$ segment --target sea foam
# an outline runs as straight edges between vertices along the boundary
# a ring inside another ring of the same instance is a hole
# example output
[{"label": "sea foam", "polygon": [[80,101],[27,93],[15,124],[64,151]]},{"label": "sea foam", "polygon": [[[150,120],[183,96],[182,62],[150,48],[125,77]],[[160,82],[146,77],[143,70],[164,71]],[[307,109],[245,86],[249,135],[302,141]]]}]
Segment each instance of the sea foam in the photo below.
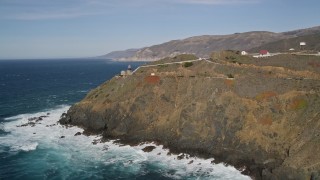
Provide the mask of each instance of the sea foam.
[{"label": "sea foam", "polygon": [[[125,178],[133,177],[138,174],[141,175],[146,174],[151,170],[161,174],[165,177],[175,179],[250,179],[248,176],[242,175],[240,171],[231,166],[227,166],[223,164],[212,164],[212,159],[202,159],[185,154],[185,158],[179,160],[178,155],[170,154],[168,149],[164,149],[162,145],[157,145],[153,143],[144,143],[137,146],[122,145],[116,144],[114,140],[102,143],[92,143],[100,141],[101,135],[89,136],[80,135],[75,137],[76,132],[82,132],[83,130],[77,127],[65,127],[57,123],[62,113],[66,113],[70,106],[60,106],[54,109],[32,114],[24,114],[8,118],[6,122],[1,125],[3,130],[9,133],[0,137],[1,144],[0,147],[9,147],[11,153],[27,152],[39,149],[44,149],[59,153],[56,155],[65,163],[81,172],[85,172],[89,177],[106,178],[106,176],[99,176],[100,170],[107,166],[109,170],[108,175],[114,172],[118,173],[120,177]],[[20,126],[30,122],[31,118],[43,116],[42,120],[35,123],[34,125]],[[156,148],[150,152],[144,152],[142,149],[148,146],[155,146]],[[74,176],[73,172],[65,171],[65,178]],[[88,171],[89,166],[91,170]]]}]

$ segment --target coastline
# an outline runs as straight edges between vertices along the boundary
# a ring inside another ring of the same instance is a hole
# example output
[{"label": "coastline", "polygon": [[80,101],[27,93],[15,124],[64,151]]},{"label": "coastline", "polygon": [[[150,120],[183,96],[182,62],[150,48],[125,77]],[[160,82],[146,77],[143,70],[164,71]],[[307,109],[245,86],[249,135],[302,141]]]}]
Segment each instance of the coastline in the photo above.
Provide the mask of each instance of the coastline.
[{"label": "coastline", "polygon": [[[220,155],[215,155],[209,152],[202,151],[204,150],[202,149],[186,149],[177,147],[167,142],[163,143],[165,142],[154,140],[143,141],[128,139],[123,139],[120,137],[121,138],[117,139],[115,143],[119,143],[123,145],[125,145],[136,146],[142,144],[148,144],[152,143],[158,146],[162,145],[164,149],[168,149],[170,154],[178,155],[183,154],[184,154],[190,157],[196,157],[204,159],[212,159],[211,164],[217,164],[222,163],[226,166],[230,165],[234,167],[244,175],[248,176],[252,179],[254,179],[259,174],[258,169],[259,171],[259,167],[255,168],[259,164],[251,164],[254,162],[244,161],[238,162],[235,164],[230,161],[231,162],[226,162],[225,160],[228,153]],[[113,140],[117,137],[103,137],[104,141],[108,141]],[[251,166],[255,167],[251,169],[250,168]],[[182,159],[184,158],[183,156]]]},{"label": "coastline", "polygon": [[[156,142],[168,148],[174,153],[185,153],[201,157],[213,157],[218,162],[223,162],[234,166],[255,179],[305,179],[318,177],[316,168],[308,169],[307,167],[317,161],[315,154],[309,153],[317,144],[312,143],[319,137],[308,133],[308,130],[318,126],[317,112],[320,102],[317,94],[314,90],[314,83],[318,83],[318,69],[312,69],[308,72],[301,71],[302,66],[294,64],[296,61],[302,63],[299,58],[292,60],[293,56],[288,56],[270,57],[269,61],[264,61],[268,66],[253,64],[259,62],[255,60],[245,59],[237,63],[220,60],[216,62],[207,61],[198,61],[187,67],[182,64],[160,65],[147,67],[138,71],[131,76],[117,77],[111,79],[90,92],[83,100],[70,108],[65,117],[60,120],[60,124],[72,124],[83,128],[88,132],[103,133],[103,137],[113,139],[118,138],[125,144],[138,144],[142,142]],[[275,67],[270,67],[270,63],[277,62],[279,57],[283,60],[283,68]],[[305,156],[315,156],[313,161],[306,161],[298,157],[300,152]],[[218,55],[229,57],[231,52],[224,52]],[[312,146],[299,146],[299,143],[311,143]],[[301,118],[310,120],[304,124]],[[285,67],[290,66],[290,71]],[[301,151],[301,147],[307,150]]]},{"label": "coastline", "polygon": [[[114,136],[105,134],[105,132],[99,132],[99,131],[85,129],[84,127],[79,127],[84,129],[83,134],[88,135],[102,135],[102,142],[115,140],[115,143],[122,145],[137,146],[141,144],[150,143],[163,146],[164,149],[168,149],[170,154],[178,155],[181,154],[186,154],[190,157],[196,157],[204,159],[214,159],[210,162],[213,164],[217,164],[222,163],[226,166],[230,165],[234,167],[244,175],[248,176],[252,179],[263,179],[263,172],[266,176],[267,171],[270,171],[270,168],[274,168],[278,165],[282,163],[283,160],[278,160],[274,159],[269,162],[261,163],[256,163],[252,156],[252,160],[245,154],[241,155],[240,151],[236,150],[228,150],[228,148],[221,149],[219,148],[215,149],[214,147],[206,148],[183,148],[184,145],[179,144],[178,142],[168,141],[164,141],[157,139],[145,139],[144,137],[140,138],[132,138],[132,136]],[[295,174],[295,170],[293,169],[287,170],[293,175]],[[286,176],[286,172],[283,175],[284,179]],[[275,178],[272,176],[268,177],[269,178]]]},{"label": "coastline", "polygon": [[170,142],[164,142],[160,140],[152,139],[139,139],[122,136],[113,136],[104,134],[105,132],[98,131],[85,129],[85,128],[80,126],[74,125],[64,124],[63,119],[58,121],[62,126],[66,128],[75,126],[80,128],[84,130],[82,134],[86,136],[101,136],[102,137],[99,143],[112,142],[116,145],[123,146],[128,145],[132,147],[137,147],[145,144],[149,145],[145,147],[152,147],[150,151],[142,149],[144,152],[148,153],[152,151],[156,146],[168,150],[167,156],[173,155],[177,156],[176,162],[182,159],[197,158],[206,160],[210,160],[212,165],[221,164],[225,166],[231,166],[238,170],[242,174],[251,178],[252,179],[260,179],[261,174],[261,170],[265,166],[261,166],[261,164],[256,164],[252,161],[248,160],[234,161],[236,159],[231,159],[227,160],[226,156],[227,158],[230,154],[232,157],[236,157],[234,153],[230,153],[227,151],[221,154],[214,154],[204,149],[181,148],[177,144]]},{"label": "coastline", "polygon": [[[28,114],[23,114],[7,118],[8,122],[4,123],[4,129],[12,134],[1,138],[2,142],[10,148],[11,157],[23,153],[34,154],[38,156],[42,156],[43,150],[50,150],[43,155],[55,155],[56,158],[64,157],[64,163],[70,163],[76,168],[80,168],[85,171],[88,168],[93,168],[86,177],[90,177],[90,174],[95,174],[101,178],[101,173],[97,167],[101,165],[109,167],[109,165],[124,169],[127,179],[131,179],[144,173],[140,170],[145,165],[149,165],[155,168],[147,171],[159,173],[156,177],[164,177],[170,179],[180,179],[201,177],[203,179],[210,179],[218,177],[227,177],[233,179],[246,180],[250,177],[242,175],[235,167],[220,163],[212,163],[213,159],[203,158],[185,154],[175,153],[159,143],[152,142],[134,143],[125,142],[115,138],[109,139],[105,138],[100,134],[85,132],[81,127],[70,125],[65,126],[57,123],[61,113],[66,112],[69,106],[63,106],[49,110]],[[72,175],[72,172],[67,172],[60,177],[77,177]],[[116,177],[117,173],[105,177]],[[0,177],[8,177],[4,176],[0,172]],[[55,160],[51,163],[58,163]],[[40,159],[34,158],[38,161]]]}]

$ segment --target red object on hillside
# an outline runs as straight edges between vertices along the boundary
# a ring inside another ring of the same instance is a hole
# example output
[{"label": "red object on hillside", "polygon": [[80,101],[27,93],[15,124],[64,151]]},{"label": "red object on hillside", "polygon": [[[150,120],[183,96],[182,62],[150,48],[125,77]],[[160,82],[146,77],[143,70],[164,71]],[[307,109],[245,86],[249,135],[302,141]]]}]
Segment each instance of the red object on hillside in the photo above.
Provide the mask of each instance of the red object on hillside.
[{"label": "red object on hillside", "polygon": [[262,55],[266,55],[270,53],[266,50],[260,50],[260,54]]},{"label": "red object on hillside", "polygon": [[147,76],[146,78],[145,76],[145,80],[144,78],[145,82],[146,82],[150,84],[158,84],[160,81],[160,77],[158,76]]}]

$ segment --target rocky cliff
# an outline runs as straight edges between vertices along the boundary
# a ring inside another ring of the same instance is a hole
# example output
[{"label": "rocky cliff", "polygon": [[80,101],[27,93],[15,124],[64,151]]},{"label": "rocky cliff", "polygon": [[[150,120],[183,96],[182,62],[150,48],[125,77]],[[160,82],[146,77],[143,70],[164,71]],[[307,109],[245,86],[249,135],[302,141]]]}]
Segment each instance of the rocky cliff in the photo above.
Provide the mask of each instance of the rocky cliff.
[{"label": "rocky cliff", "polygon": [[113,78],[90,92],[82,101],[72,106],[65,116],[60,120],[60,124],[70,124],[80,126],[89,132],[102,133],[107,138],[119,138],[127,142],[156,141],[165,145],[173,151],[186,152],[191,154],[214,157],[217,161],[222,161],[246,169],[245,173],[249,173],[255,179],[319,179],[320,165],[320,130],[320,58],[315,56],[300,56],[284,55],[260,59],[241,56],[234,52],[225,51],[211,55],[211,60],[204,60],[187,63],[166,64],[140,68],[131,76]]}]

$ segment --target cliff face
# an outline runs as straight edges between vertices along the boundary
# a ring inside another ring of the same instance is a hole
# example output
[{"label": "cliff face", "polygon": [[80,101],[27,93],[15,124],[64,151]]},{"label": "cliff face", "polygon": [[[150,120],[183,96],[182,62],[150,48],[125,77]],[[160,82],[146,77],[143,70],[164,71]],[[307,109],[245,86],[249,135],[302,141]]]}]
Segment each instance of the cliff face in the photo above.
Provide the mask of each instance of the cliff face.
[{"label": "cliff face", "polygon": [[211,61],[195,61],[191,67],[186,67],[182,64],[161,65],[157,66],[140,68],[134,75],[126,77],[115,77],[90,92],[85,99],[71,107],[66,116],[59,121],[63,124],[71,124],[81,126],[88,131],[101,132],[107,137],[120,138],[129,142],[158,141],[174,150],[215,157],[219,161],[223,161],[239,167],[246,167],[249,173],[258,179],[302,179],[319,178],[318,174],[320,169],[320,155],[318,151],[320,147],[320,82],[319,57],[291,56],[281,56],[258,60],[227,53],[213,54]]}]

